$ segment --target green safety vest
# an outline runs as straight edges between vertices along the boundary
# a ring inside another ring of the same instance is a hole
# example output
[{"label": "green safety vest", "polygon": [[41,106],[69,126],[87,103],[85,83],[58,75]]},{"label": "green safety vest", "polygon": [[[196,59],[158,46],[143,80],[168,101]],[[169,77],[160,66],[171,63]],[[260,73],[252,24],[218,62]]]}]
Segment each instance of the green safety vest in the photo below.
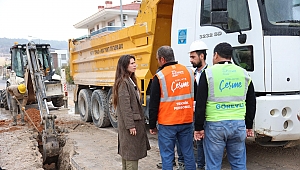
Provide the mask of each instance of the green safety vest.
[{"label": "green safety vest", "polygon": [[234,120],[245,120],[246,107],[245,102],[248,89],[251,79],[246,70],[240,67],[233,64],[217,64],[205,70],[208,86],[208,96],[206,108],[206,121],[211,121]]}]

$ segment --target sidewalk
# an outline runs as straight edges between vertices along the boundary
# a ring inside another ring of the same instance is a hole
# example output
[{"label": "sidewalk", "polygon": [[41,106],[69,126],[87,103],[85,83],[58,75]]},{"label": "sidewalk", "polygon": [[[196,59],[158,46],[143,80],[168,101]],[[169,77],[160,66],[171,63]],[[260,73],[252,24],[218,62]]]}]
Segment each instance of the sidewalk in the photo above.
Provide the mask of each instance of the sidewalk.
[{"label": "sidewalk", "polygon": [[[82,124],[77,127],[75,132],[70,132],[67,137],[68,139],[66,144],[63,149],[63,154],[60,156],[69,157],[70,164],[72,169],[79,170],[118,170],[122,170],[122,163],[121,156],[117,154],[117,130],[112,127],[104,128],[98,128],[91,124]],[[160,158],[158,146],[156,136],[151,137],[152,135],[149,138],[151,148],[148,152],[148,157],[144,158],[139,161],[139,170],[157,170],[156,163],[160,162]]]},{"label": "sidewalk", "polygon": [[[76,129],[68,134],[68,139],[66,144],[63,149],[62,157],[69,157],[69,160],[64,160],[69,162],[72,168],[76,170],[122,170],[122,163],[121,156],[117,154],[117,141],[117,130],[112,127],[100,128],[95,127],[92,122],[88,123],[83,122],[79,120],[80,124]],[[157,135],[150,135],[147,129],[148,137],[150,142],[151,148],[148,152],[148,157],[139,160],[139,170],[158,170],[156,164],[161,161],[158,146]],[[69,114],[73,114],[80,120],[80,116],[74,114],[73,91],[74,86],[70,85],[72,86],[68,86],[68,104]]]}]

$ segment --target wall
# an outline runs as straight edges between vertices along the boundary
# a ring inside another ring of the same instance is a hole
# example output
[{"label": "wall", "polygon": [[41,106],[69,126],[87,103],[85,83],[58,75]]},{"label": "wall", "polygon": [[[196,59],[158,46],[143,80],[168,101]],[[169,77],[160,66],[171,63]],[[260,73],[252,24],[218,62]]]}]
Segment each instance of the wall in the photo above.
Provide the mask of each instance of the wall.
[{"label": "wall", "polygon": [[53,58],[53,63],[55,68],[69,65],[68,63],[69,59],[69,55],[67,50],[53,50],[55,51],[51,52],[51,54]]}]

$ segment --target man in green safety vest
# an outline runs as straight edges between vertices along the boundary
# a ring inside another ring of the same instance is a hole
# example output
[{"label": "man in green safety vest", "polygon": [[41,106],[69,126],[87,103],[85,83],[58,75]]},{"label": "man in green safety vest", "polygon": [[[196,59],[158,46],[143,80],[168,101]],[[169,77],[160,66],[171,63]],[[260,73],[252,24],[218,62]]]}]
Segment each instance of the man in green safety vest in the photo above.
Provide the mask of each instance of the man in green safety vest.
[{"label": "man in green safety vest", "polygon": [[231,59],[233,49],[229,43],[220,43],[214,48],[213,65],[212,67],[206,69],[201,76],[197,91],[197,96],[195,112],[195,131],[194,136],[196,140],[203,139],[204,149],[206,161],[206,170],[220,170],[221,168],[224,148],[226,148],[228,159],[231,165],[231,170],[246,170],[246,150],[245,143],[246,137],[254,136],[254,132],[252,130],[256,107],[256,101],[254,87],[250,77],[246,71],[242,68],[231,63]]}]

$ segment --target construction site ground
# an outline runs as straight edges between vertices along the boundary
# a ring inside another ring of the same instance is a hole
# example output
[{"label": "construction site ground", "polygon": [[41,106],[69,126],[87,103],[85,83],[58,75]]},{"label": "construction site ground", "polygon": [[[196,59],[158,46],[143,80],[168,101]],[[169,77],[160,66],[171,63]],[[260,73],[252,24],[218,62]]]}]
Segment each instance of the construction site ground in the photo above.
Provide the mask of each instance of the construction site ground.
[{"label": "construction site ground", "polygon": [[[50,113],[57,115],[56,124],[58,126],[57,130],[64,146],[61,150],[56,168],[55,164],[47,165],[43,165],[43,160],[42,155],[39,151],[37,139],[39,135],[27,119],[26,126],[10,126],[11,120],[11,116],[10,112],[1,107],[0,114],[0,166],[2,169],[13,170],[26,169],[30,170],[43,169],[54,170],[58,169],[63,170],[122,170],[121,158],[117,153],[117,130],[112,127],[104,128],[98,128],[94,126],[92,122],[81,122],[79,115],[74,115],[74,105],[72,99],[72,93],[70,90],[68,104],[68,108],[62,107],[58,109],[53,107],[49,103]],[[300,166],[300,147],[287,148],[277,147],[263,147],[253,142],[247,142],[247,166],[249,170],[298,170]],[[148,134],[151,146],[150,150],[147,157],[139,161],[139,169],[144,170],[157,170],[156,164],[160,161],[159,151],[157,141],[157,136]],[[222,170],[227,170],[231,169],[226,157],[223,161]],[[37,106],[26,106],[27,111]]]}]

